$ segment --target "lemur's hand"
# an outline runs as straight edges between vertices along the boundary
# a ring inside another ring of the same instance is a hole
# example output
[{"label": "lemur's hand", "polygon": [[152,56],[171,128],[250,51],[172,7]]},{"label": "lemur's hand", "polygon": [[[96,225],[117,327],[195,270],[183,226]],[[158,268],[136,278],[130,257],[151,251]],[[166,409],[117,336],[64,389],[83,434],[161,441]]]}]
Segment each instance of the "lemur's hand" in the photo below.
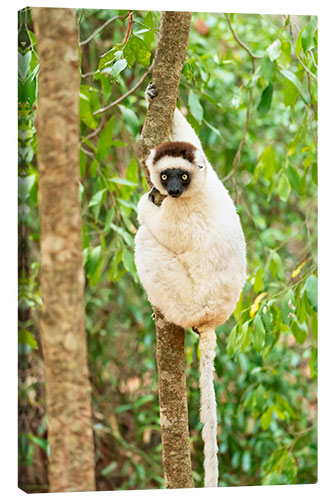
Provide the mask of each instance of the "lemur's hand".
[{"label": "lemur's hand", "polygon": [[147,106],[148,106],[153,99],[158,95],[155,85],[153,82],[149,82],[151,83],[147,86],[145,93],[145,95]]},{"label": "lemur's hand", "polygon": [[155,205],[159,207],[166,196],[162,194],[154,187],[153,187],[148,194],[148,200],[150,201]]},{"label": "lemur's hand", "polygon": [[150,191],[148,195],[148,199],[153,203],[155,202],[155,196],[158,191],[154,186]]}]

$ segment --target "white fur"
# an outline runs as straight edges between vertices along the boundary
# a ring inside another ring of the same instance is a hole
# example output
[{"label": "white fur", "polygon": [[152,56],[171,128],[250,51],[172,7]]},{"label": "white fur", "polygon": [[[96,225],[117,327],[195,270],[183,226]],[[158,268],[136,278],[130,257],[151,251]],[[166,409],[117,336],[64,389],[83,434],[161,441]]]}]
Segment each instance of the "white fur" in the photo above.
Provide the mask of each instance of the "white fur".
[{"label": "white fur", "polygon": [[197,147],[195,166],[182,158],[163,157],[153,165],[154,151],[150,155],[148,166],[153,184],[162,194],[167,194],[160,183],[159,174],[165,168],[180,167],[188,170],[191,174],[191,182],[189,186],[179,198],[165,197],[160,208],[151,202],[147,193],[140,200],[138,207],[140,227],[135,239],[135,262],[141,282],[147,292],[149,301],[171,322],[184,327],[196,327],[200,332],[200,360],[201,420],[203,424],[203,437],[205,449],[205,486],[217,486],[218,475],[216,433],[216,406],[213,382],[215,347],[216,340],[215,327],[225,322],[234,310],[245,281],[246,271],[246,255],[245,242],[238,215],[229,194],[204,155],[200,142],[192,128],[177,108],[176,108],[171,135],[173,140],[190,142]]}]

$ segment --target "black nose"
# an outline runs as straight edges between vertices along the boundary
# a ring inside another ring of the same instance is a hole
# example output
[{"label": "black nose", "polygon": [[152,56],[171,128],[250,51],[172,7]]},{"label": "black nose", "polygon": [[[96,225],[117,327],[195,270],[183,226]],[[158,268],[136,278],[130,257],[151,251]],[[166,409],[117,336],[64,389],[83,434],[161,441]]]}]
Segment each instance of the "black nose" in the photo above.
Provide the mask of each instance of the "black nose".
[{"label": "black nose", "polygon": [[181,190],[177,188],[173,188],[175,189],[169,189],[168,193],[169,193],[170,196],[175,197],[175,198],[180,196],[181,194]]}]

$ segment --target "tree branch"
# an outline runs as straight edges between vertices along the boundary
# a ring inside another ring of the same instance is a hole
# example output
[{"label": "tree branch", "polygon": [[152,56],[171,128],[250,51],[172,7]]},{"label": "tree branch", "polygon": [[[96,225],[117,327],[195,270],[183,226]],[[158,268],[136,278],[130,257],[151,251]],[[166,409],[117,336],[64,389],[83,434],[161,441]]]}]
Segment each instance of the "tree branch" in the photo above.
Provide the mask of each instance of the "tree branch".
[{"label": "tree branch", "polygon": [[[190,488],[194,486],[191,466],[186,389],[186,381],[184,365],[184,344],[185,334],[184,329],[167,322],[159,312],[155,311],[156,336],[157,340],[156,351],[159,379],[159,394],[164,474],[167,488]],[[165,140],[169,137],[178,94],[179,81],[186,54],[190,28],[191,14],[179,12],[163,12],[161,19],[160,33],[153,72],[153,81],[159,94],[151,103],[148,110],[139,143],[139,152],[142,166],[148,185],[152,187],[145,161],[151,149]]]},{"label": "tree branch", "polygon": [[94,31],[86,40],[80,42],[79,45],[81,47],[87,44],[88,43],[104,29],[110,24],[116,20],[119,19],[126,19],[127,15],[128,14],[121,16],[119,15],[115,16],[107,21],[101,26]]},{"label": "tree branch", "polygon": [[[242,137],[236,154],[234,158],[232,166],[232,170],[223,178],[223,182],[227,180],[233,176],[236,171],[238,167],[241,155],[246,139],[250,117],[250,113],[253,96],[253,88],[251,87],[249,91],[249,97],[247,105],[246,116]],[[226,20],[233,36],[235,40],[251,57],[252,65],[251,78],[255,72],[255,59],[261,59],[261,56],[256,55],[249,49],[245,43],[241,41],[235,32],[232,26],[228,15],[225,13]]]},{"label": "tree branch", "polygon": [[92,113],[94,114],[92,115],[96,115],[104,112],[119,104],[120,103],[137,90],[137,89],[151,72],[153,68],[154,63],[153,63],[135,85],[127,92],[116,100],[111,103],[103,108],[101,108]]}]

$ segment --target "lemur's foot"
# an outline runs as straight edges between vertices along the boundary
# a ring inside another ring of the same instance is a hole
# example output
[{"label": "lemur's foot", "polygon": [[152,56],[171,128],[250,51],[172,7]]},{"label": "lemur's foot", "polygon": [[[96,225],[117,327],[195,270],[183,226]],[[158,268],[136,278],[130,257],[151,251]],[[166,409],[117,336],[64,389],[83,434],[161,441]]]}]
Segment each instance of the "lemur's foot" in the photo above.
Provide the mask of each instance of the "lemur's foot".
[{"label": "lemur's foot", "polygon": [[197,328],[193,327],[192,326],[192,331],[196,333],[200,336],[200,332]]},{"label": "lemur's foot", "polygon": [[147,104],[149,104],[158,94],[154,83],[152,82],[150,82],[146,89],[145,94]]}]

